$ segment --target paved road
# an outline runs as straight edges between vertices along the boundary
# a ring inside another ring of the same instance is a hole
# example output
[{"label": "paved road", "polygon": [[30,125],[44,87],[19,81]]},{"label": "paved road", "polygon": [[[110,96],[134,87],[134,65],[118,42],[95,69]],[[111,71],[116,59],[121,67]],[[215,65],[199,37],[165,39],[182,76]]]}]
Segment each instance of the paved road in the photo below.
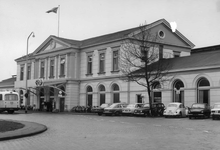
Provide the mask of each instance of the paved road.
[{"label": "paved road", "polygon": [[220,120],[202,119],[196,119],[190,120],[187,118],[149,118],[135,117],[113,116],[82,115],[68,114],[38,113],[33,113],[29,114],[0,114],[0,119],[8,119],[28,121],[35,122],[46,125],[49,129],[47,131],[41,134],[29,137],[0,142],[0,150],[90,150],[140,150],[144,149],[149,150],[218,150],[220,149]]}]

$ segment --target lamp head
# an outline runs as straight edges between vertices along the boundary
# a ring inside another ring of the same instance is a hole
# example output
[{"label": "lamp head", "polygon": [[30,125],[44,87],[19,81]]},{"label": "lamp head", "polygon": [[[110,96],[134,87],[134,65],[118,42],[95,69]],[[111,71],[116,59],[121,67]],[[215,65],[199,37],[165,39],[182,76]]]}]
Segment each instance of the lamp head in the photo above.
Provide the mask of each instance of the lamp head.
[{"label": "lamp head", "polygon": [[35,35],[33,31],[32,37],[35,37]]}]

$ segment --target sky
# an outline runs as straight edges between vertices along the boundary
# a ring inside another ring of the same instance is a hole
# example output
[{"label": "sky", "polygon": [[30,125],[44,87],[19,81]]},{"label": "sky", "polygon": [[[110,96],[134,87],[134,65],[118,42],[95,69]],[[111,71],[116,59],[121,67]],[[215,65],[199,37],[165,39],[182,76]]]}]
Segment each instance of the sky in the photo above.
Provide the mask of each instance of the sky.
[{"label": "sky", "polygon": [[188,39],[195,44],[195,48],[217,45],[220,45],[220,0],[0,0],[0,62],[1,66],[0,81],[4,80],[12,76],[17,74],[17,66],[15,59],[25,55],[27,51],[27,39],[31,32],[35,32],[35,37],[30,37],[28,41],[28,53],[32,53],[51,35],[58,36],[58,14],[54,13],[45,13],[49,10],[60,5],[59,34],[60,37],[77,40],[82,40],[119,31],[140,26],[138,25],[146,23],[148,24],[163,18],[170,22],[176,22],[178,31],[179,31]]}]

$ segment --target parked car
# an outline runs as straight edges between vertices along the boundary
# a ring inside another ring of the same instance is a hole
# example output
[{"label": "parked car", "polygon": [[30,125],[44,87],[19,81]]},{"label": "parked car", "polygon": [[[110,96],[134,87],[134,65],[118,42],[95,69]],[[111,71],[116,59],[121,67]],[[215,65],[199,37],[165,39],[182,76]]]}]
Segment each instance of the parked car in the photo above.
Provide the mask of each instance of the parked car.
[{"label": "parked car", "polygon": [[103,114],[108,115],[114,115],[112,114],[117,115],[121,115],[122,113],[122,109],[126,107],[128,105],[125,103],[114,103],[108,107],[104,108]]},{"label": "parked car", "polygon": [[151,115],[154,116],[163,116],[163,115],[165,108],[165,107],[163,103],[153,103],[152,106],[151,111]]},{"label": "parked car", "polygon": [[194,103],[189,110],[188,115],[190,120],[193,116],[194,118],[201,117],[208,117],[209,119],[211,112],[211,110],[209,105],[205,103]]},{"label": "parked car", "polygon": [[211,110],[211,115],[213,120],[218,119],[216,118],[220,118],[220,103],[215,103],[212,109]]},{"label": "parked car", "polygon": [[122,113],[124,115],[133,115],[134,114],[134,110],[138,108],[140,108],[145,104],[141,103],[136,103],[132,104],[127,105],[127,107],[125,108],[123,108]]},{"label": "parked car", "polygon": [[104,108],[108,107],[112,104],[107,103],[103,103],[102,105],[97,107],[93,107],[91,110],[91,112],[96,113],[100,116],[103,114]]},{"label": "parked car", "polygon": [[147,117],[145,116],[150,115],[150,105],[147,103],[145,104],[140,108],[134,110],[134,115],[137,116],[143,116]]},{"label": "parked car", "polygon": [[163,116],[164,114],[165,118],[173,116],[174,117],[178,117],[176,116],[181,117],[185,117],[186,115],[186,107],[183,107],[185,106],[181,103],[177,102],[172,102],[174,103],[170,103],[166,106],[168,107],[164,110]]}]

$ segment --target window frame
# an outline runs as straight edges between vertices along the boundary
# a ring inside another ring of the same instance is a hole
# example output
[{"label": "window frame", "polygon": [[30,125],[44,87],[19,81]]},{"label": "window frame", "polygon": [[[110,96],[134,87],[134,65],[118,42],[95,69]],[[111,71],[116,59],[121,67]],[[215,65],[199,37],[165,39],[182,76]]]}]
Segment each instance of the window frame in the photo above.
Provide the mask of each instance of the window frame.
[{"label": "window frame", "polygon": [[[119,72],[119,50],[117,49],[118,50],[113,50],[112,55],[112,72]],[[117,55],[115,58],[115,53],[117,53]],[[117,62],[117,65],[115,65],[115,62]]]},{"label": "window frame", "polygon": [[29,64],[31,63],[27,64],[27,80],[30,80],[31,78],[31,64]]},{"label": "window frame", "polygon": [[[54,59],[50,59],[50,71],[49,78],[54,78],[55,76],[54,77],[55,72],[54,74],[55,66],[55,59],[53,58]],[[52,64],[52,62],[53,62],[53,63]]]},{"label": "window frame", "polygon": [[[66,58],[64,57],[60,57],[60,69],[59,73],[60,73],[59,77],[65,77],[65,73],[66,69],[65,71],[66,62]],[[61,62],[64,60],[64,63]]]},{"label": "window frame", "polygon": [[[106,56],[105,58],[105,52],[100,52],[99,55],[99,73],[97,74],[104,74],[105,72],[105,60]],[[102,58],[102,56],[103,56],[103,57]]]},{"label": "window frame", "polygon": [[44,60],[40,62],[40,78],[44,78],[45,76],[45,61]]},{"label": "window frame", "polygon": [[23,81],[24,79],[24,65],[21,65],[20,68],[20,81]]},{"label": "window frame", "polygon": [[[92,70],[93,72],[93,65],[92,67],[93,63],[93,54],[87,54],[87,74],[85,75],[93,75]],[[91,61],[90,59],[91,57]]]}]

